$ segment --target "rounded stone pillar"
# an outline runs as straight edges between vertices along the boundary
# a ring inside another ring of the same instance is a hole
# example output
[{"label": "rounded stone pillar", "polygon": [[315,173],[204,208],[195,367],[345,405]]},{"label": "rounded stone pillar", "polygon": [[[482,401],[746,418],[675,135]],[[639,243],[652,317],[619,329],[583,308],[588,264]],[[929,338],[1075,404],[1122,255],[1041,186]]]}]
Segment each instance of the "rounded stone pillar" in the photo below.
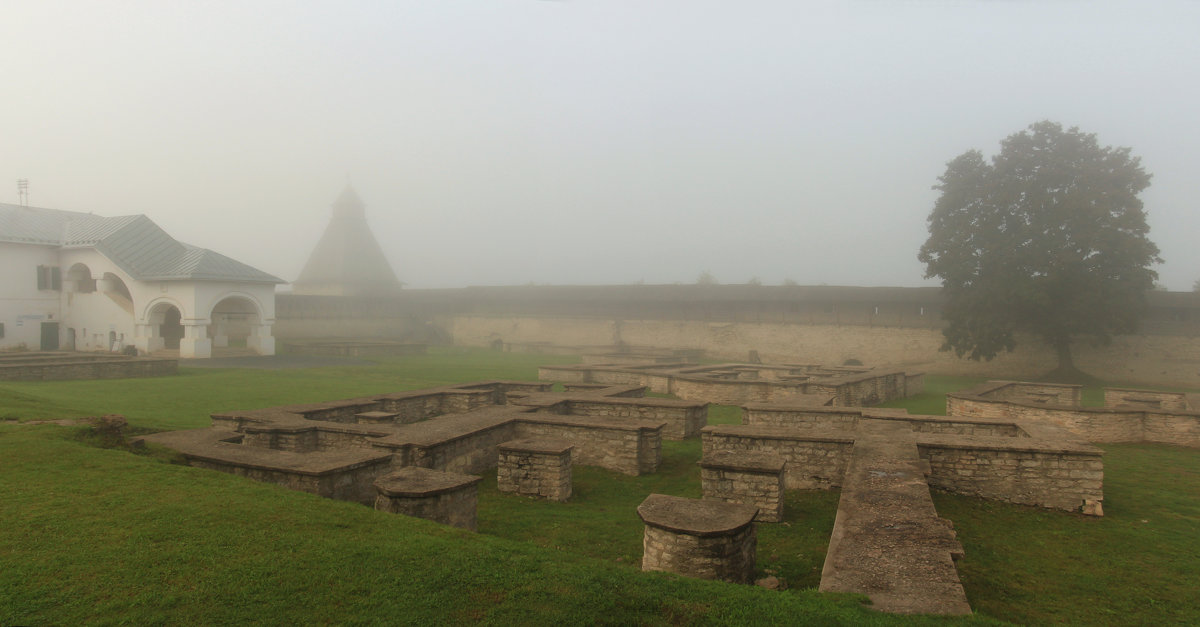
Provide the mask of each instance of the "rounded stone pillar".
[{"label": "rounded stone pillar", "polygon": [[652,493],[638,508],[638,514],[645,524],[643,571],[665,571],[696,578],[721,580],[736,583],[749,583],[753,581],[756,559],[756,533],[753,521],[758,511],[755,506],[711,500],[697,500]]}]

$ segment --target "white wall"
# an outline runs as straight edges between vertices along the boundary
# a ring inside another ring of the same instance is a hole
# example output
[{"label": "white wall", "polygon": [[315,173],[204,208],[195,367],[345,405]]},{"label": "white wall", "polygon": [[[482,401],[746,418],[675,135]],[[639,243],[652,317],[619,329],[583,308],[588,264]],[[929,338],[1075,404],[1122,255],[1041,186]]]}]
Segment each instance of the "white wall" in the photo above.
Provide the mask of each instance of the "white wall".
[{"label": "white wall", "polygon": [[32,350],[39,350],[40,344],[41,322],[61,321],[60,293],[52,290],[38,290],[37,269],[39,265],[53,266],[58,265],[57,247],[6,243],[0,243],[0,321],[4,326],[4,335],[0,340],[0,349],[13,349],[22,345]]}]

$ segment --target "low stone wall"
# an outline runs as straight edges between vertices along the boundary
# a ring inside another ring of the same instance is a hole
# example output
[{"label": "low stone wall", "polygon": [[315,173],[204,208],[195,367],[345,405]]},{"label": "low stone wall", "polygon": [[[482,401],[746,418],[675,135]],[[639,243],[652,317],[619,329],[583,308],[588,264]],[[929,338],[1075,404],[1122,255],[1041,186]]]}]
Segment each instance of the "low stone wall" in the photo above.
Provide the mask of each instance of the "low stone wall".
[{"label": "low stone wall", "polygon": [[516,424],[512,415],[502,411],[493,410],[479,413],[446,416],[438,419],[402,427],[400,432],[383,440],[375,445],[396,449],[396,445],[405,445],[407,452],[401,455],[396,465],[417,466],[441,471],[473,474],[480,473],[495,467],[499,455],[498,448],[501,443],[518,437]]},{"label": "low stone wall", "polygon": [[1143,427],[1142,438],[1147,442],[1161,443],[1196,448],[1200,448],[1200,414],[1193,412],[1185,414],[1175,414],[1167,412],[1146,411],[1143,415],[1142,423]]},{"label": "low stone wall", "polygon": [[657,364],[645,365],[625,364],[546,366],[539,369],[539,379],[573,384],[643,385],[655,392],[673,394],[682,399],[728,404],[787,402],[810,405],[841,405],[852,406],[869,405],[905,397],[911,389],[918,391],[923,385],[922,374],[899,371],[876,371],[859,368],[829,368],[799,364],[768,365],[731,363],[718,365],[692,366],[684,364]]},{"label": "low stone wall", "polygon": [[1180,393],[1118,388],[1105,388],[1104,393],[1104,406],[1112,408],[1129,407],[1180,412],[1187,412],[1191,409],[1184,393]]},{"label": "low stone wall", "polygon": [[656,472],[661,462],[661,448],[662,434],[665,424],[646,421],[604,421],[593,418],[532,413],[521,415],[515,437],[561,439],[571,442],[574,446],[573,459],[575,463],[600,467],[633,476]]},{"label": "low stone wall", "polygon": [[[1030,402],[1015,394],[1009,401],[991,391],[1013,385],[1006,382],[996,382],[966,391],[947,395],[947,415],[954,417],[989,418],[1005,419],[1019,423],[1059,427],[1090,442],[1106,443],[1127,442],[1150,442],[1192,447],[1200,447],[1200,411],[1157,409],[1127,404],[1119,404],[1114,407],[1086,407]],[[1186,403],[1186,396],[1167,393],[1147,392],[1147,398],[1160,398],[1162,403],[1173,404]],[[1105,396],[1118,403],[1123,399],[1141,398],[1142,391],[1119,390]]]},{"label": "low stone wall", "polygon": [[280,449],[266,449],[247,445],[244,440],[250,436],[219,429],[196,429],[152,434],[138,438],[168,447],[180,452],[191,466],[220,471],[325,497],[368,504],[374,502],[375,492],[371,484],[375,478],[389,471],[390,456],[386,452],[370,450],[298,453]]},{"label": "low stone wall", "polygon": [[174,359],[112,355],[89,355],[85,353],[55,353],[48,357],[43,353],[32,353],[29,359],[8,358],[0,363],[0,380],[20,381],[137,378],[175,375],[178,371],[178,360]]},{"label": "low stone wall", "polygon": [[738,453],[726,451],[706,454],[700,462],[702,491],[704,498],[754,506],[759,510],[754,520],[762,522],[781,522],[783,515],[784,473],[785,463],[783,459],[770,454],[752,452]]},{"label": "low stone wall", "polygon": [[497,468],[497,490],[566,503],[572,493],[572,444],[561,440],[517,440],[500,444]]},{"label": "low stone wall", "polygon": [[755,514],[755,507],[717,501],[700,501],[652,493],[638,508],[638,513],[645,524],[642,570],[647,571],[665,571],[696,578],[720,580],[735,583],[750,583],[753,579],[756,562],[756,530],[752,521]]},{"label": "low stone wall", "polygon": [[415,467],[407,467],[377,479],[373,484],[378,493],[374,505],[376,510],[421,518],[474,531],[477,525],[477,485],[481,478],[462,474],[436,471]]},{"label": "low stone wall", "polygon": [[216,460],[189,459],[189,465],[228,473],[294,490],[306,492],[328,498],[356,502],[369,505],[374,501],[373,490],[366,489],[376,477],[390,469],[386,460],[316,473],[294,470],[290,471],[276,468],[258,468]]},{"label": "low stone wall", "polygon": [[830,429],[853,430],[861,417],[862,411],[848,408],[802,407],[760,404],[748,404],[743,407],[742,423],[746,425],[775,426],[796,429]]},{"label": "low stone wall", "polygon": [[308,356],[398,356],[426,354],[428,345],[419,343],[406,343],[371,340],[358,341],[352,340],[310,340],[306,341],[295,340],[280,341],[280,353],[291,355]]},{"label": "low stone wall", "polygon": [[803,399],[807,393],[806,385],[762,380],[716,380],[704,378],[676,377],[671,383],[671,392],[682,399],[704,400],[712,403],[738,405],[746,403],[779,401]]},{"label": "low stone wall", "polygon": [[702,446],[705,455],[720,452],[743,452],[770,453],[783,459],[786,463],[784,477],[786,489],[827,489],[840,486],[850,459],[853,443],[853,437],[844,433],[826,434],[816,431],[800,432],[784,427],[736,425],[711,425],[702,429]]},{"label": "low stone wall", "polygon": [[1027,382],[1005,381],[989,381],[989,382],[962,392],[964,394],[1002,401],[1022,401],[1030,403],[1047,404],[1066,406],[1077,406],[1081,405],[1082,386],[1069,384],[1033,383]]},{"label": "low stone wall", "polygon": [[699,437],[701,428],[707,424],[708,404],[701,402],[678,401],[667,399],[622,399],[605,398],[593,400],[568,400],[566,409],[569,415],[628,418],[642,419],[665,423],[662,436],[669,440],[680,440]]},{"label": "low stone wall", "polygon": [[1029,437],[1012,420],[977,418],[948,418],[937,416],[909,415],[903,410],[870,408],[816,407],[789,407],[784,405],[752,404],[743,408],[743,424],[787,427],[800,430],[819,430],[854,431],[862,419],[891,420],[905,422],[914,433],[975,436],[1018,437]]},{"label": "low stone wall", "polygon": [[1102,515],[1101,502],[1103,498],[1103,471],[1102,450],[1087,445],[1063,446],[1029,446],[1017,449],[1020,440],[1002,440],[990,445],[976,441],[971,442],[951,437],[925,437],[918,444],[919,455],[930,463],[929,485],[957,493],[1022,504],[1098,515]]}]

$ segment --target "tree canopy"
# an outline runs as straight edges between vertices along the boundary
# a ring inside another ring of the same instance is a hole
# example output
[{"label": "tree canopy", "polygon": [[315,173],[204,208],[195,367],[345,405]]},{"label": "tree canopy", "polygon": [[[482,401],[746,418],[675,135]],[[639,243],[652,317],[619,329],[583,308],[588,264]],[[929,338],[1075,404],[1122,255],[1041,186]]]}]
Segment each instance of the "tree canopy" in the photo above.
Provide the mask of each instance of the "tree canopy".
[{"label": "tree canopy", "polygon": [[1145,308],[1146,292],[1154,287],[1157,274],[1150,266],[1161,261],[1157,246],[1149,240],[1146,216],[1138,194],[1149,186],[1151,177],[1127,148],[1100,147],[1095,135],[1044,120],[1006,138],[989,163],[978,150],[968,151],[949,162],[935,189],[941,192],[928,219],[929,237],[917,255],[926,266],[926,278],[939,277],[943,282],[946,349],[979,361],[1016,347],[1015,333],[1032,333],[1057,349],[1061,368],[1073,368],[1069,344],[1075,336],[1106,344],[1114,334],[1132,332]]}]

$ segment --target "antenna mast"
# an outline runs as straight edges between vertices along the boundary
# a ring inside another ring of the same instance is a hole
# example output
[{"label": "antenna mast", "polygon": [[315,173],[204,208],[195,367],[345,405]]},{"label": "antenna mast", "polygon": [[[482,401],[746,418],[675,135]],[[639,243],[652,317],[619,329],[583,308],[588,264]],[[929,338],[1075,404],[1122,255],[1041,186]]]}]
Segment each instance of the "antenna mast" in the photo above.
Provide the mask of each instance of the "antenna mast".
[{"label": "antenna mast", "polygon": [[17,180],[18,194],[18,201],[21,206],[28,207],[28,179],[22,178]]}]

